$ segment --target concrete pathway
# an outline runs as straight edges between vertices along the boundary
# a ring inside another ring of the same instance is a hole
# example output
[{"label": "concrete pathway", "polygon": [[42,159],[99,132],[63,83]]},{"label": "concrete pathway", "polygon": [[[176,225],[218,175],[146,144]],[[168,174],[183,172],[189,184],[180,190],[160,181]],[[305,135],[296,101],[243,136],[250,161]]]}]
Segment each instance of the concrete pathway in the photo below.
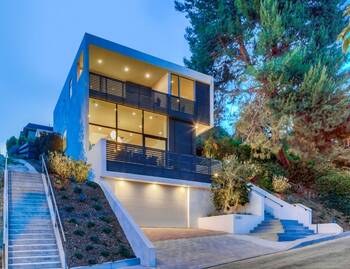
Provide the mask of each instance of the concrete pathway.
[{"label": "concrete pathway", "polygon": [[349,253],[350,249],[350,238],[347,237],[310,246],[293,250],[285,251],[278,253],[231,263],[211,268],[220,269],[288,269],[340,269],[349,268],[350,261],[350,257]]}]

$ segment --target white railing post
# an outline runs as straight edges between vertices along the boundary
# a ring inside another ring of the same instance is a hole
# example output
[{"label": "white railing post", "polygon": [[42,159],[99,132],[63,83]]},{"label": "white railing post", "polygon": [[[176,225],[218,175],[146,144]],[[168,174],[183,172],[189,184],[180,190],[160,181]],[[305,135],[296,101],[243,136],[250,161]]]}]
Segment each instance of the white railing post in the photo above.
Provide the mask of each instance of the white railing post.
[{"label": "white railing post", "polygon": [[6,155],[5,159],[4,176],[3,197],[3,258],[2,260],[3,268],[6,269],[8,268],[8,156]]}]

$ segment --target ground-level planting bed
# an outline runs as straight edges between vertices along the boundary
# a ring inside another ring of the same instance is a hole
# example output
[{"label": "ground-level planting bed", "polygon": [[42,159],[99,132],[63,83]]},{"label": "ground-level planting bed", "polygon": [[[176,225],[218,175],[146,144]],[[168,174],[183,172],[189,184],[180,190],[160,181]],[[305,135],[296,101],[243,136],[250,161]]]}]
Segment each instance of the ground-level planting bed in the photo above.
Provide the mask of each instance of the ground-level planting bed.
[{"label": "ground-level planting bed", "polygon": [[65,247],[67,259],[69,267],[95,264],[135,257],[133,252],[124,234],[122,229],[102,191],[96,183],[90,182],[82,184],[78,184],[74,182],[70,182],[62,188],[55,184],[55,180],[52,175],[53,184],[57,203],[59,208],[59,212],[63,223],[66,239]]}]

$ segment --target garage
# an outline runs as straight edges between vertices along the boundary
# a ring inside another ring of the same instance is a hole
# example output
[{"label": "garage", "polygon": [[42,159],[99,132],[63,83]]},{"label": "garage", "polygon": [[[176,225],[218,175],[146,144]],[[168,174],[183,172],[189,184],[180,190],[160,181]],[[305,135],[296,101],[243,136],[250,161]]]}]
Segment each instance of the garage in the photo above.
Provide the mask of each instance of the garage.
[{"label": "garage", "polygon": [[179,186],[175,186],[151,183],[145,183],[125,180],[113,179],[105,179],[105,180],[122,205],[126,208],[137,224],[143,227],[187,227],[188,211],[188,188]]}]

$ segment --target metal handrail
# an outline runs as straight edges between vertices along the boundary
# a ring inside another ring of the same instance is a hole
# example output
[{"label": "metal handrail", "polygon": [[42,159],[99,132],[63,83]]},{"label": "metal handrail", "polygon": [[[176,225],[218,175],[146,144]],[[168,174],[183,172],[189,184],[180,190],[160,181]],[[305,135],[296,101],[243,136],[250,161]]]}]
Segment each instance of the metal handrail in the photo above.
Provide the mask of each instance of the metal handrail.
[{"label": "metal handrail", "polygon": [[257,192],[256,193],[264,198],[269,200],[277,204],[281,207],[285,206],[280,203],[276,201],[261,193],[255,189],[253,191]]},{"label": "metal handrail", "polygon": [[8,157],[6,154],[5,159],[4,176],[3,197],[3,245],[3,249],[2,268],[7,269],[8,267]]},{"label": "metal handrail", "polygon": [[[44,155],[41,155],[42,167],[42,172],[44,175],[48,188],[48,195],[50,198],[54,208],[53,212],[54,214],[54,226],[59,229],[58,230],[62,241],[66,243],[66,239],[63,226],[61,220],[58,209],[55,197],[49,174],[47,168],[45,160]],[[67,262],[66,257],[63,250],[62,256],[64,261],[63,268],[69,268]],[[64,244],[62,247],[64,248]]]}]

